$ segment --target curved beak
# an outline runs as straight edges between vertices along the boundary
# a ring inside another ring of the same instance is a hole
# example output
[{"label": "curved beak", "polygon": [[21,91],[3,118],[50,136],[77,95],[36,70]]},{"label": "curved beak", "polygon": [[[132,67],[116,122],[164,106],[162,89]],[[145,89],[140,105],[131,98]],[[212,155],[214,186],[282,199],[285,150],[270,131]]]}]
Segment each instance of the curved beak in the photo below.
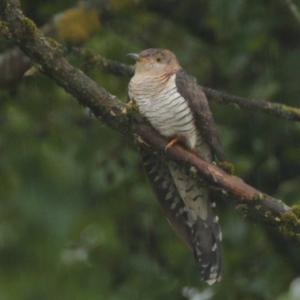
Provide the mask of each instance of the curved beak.
[{"label": "curved beak", "polygon": [[137,53],[128,53],[127,56],[128,56],[136,61],[138,60],[139,56],[139,54]]}]

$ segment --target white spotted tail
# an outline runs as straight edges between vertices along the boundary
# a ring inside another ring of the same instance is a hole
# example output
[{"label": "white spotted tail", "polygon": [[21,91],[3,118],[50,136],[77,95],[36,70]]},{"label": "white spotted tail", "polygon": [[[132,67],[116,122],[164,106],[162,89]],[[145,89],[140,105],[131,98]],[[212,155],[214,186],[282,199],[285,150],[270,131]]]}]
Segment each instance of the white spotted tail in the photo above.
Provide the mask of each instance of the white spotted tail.
[{"label": "white spotted tail", "polygon": [[201,278],[210,285],[221,280],[222,276],[222,249],[221,244],[222,236],[220,227],[218,221],[220,220],[213,210],[217,203],[210,201],[210,193],[208,189],[200,184],[197,179],[188,174],[179,166],[172,162],[169,165],[170,171],[178,191],[183,202],[184,206],[177,211],[177,214],[184,214],[186,224],[190,231],[190,240],[188,241],[193,251],[195,259],[200,268]]},{"label": "white spotted tail", "polygon": [[168,220],[177,233],[178,233],[192,250],[196,261],[199,266],[200,270],[201,279],[205,281],[210,285],[221,280],[222,274],[222,264],[221,233],[218,222],[218,217],[214,214],[215,202],[210,202],[209,197],[209,193],[206,187],[200,185],[199,182],[174,162],[166,161],[165,158],[144,148],[141,152],[146,173]]}]

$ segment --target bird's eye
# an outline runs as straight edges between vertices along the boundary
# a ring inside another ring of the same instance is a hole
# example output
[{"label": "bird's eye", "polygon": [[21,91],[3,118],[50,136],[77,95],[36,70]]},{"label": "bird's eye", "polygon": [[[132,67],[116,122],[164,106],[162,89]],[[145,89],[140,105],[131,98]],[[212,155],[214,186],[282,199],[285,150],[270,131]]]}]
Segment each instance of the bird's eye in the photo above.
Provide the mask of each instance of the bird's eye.
[{"label": "bird's eye", "polygon": [[159,62],[157,63],[161,62],[161,58],[159,56],[157,59],[156,57],[156,62]]}]

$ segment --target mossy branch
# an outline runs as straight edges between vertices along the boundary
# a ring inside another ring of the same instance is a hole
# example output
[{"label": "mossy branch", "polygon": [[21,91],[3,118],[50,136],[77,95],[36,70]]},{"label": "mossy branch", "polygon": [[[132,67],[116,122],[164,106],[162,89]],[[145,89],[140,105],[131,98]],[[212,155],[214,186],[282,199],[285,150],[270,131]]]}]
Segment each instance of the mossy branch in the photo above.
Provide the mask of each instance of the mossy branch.
[{"label": "mossy branch", "polygon": [[[43,33],[50,37],[56,37],[61,41],[70,45],[79,45],[86,41],[95,33],[101,31],[101,26],[98,13],[100,9],[99,5],[96,6],[91,4],[87,1],[80,1],[77,5],[57,14],[46,24],[42,28]],[[18,83],[25,73],[32,65],[30,59],[17,46],[16,48],[10,49],[0,55],[0,88],[9,88]],[[0,23],[0,34],[9,38],[10,34],[6,23],[2,21]]]},{"label": "mossy branch", "polygon": [[[59,46],[46,38],[38,29],[33,22],[24,16],[18,0],[0,0],[0,4],[4,8],[3,15],[14,40],[23,51],[34,61],[41,65],[44,73],[50,77],[72,95],[83,105],[90,108],[93,113],[105,124],[126,135],[127,139],[138,135],[138,140],[146,147],[145,143],[158,150],[164,151],[166,140],[147,124],[138,114],[130,118],[126,112],[126,106],[120,101],[95,82],[80,70],[69,63],[64,56]],[[281,201],[259,191],[246,183],[238,177],[229,175],[219,168],[202,160],[194,154],[181,146],[176,145],[167,152],[167,156],[189,166],[194,166],[199,176],[206,180],[209,186],[215,189],[221,194],[228,194],[229,198],[242,205],[260,221],[271,226],[283,239],[288,238],[300,242],[300,220],[299,209],[292,209]]]}]

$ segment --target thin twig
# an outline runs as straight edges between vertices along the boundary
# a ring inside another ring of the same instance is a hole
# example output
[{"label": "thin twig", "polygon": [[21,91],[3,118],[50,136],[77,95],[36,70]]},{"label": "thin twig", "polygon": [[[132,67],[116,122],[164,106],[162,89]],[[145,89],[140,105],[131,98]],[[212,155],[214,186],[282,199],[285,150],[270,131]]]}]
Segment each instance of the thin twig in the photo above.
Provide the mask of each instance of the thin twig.
[{"label": "thin twig", "polygon": [[205,93],[209,96],[214,100],[222,104],[234,104],[239,106],[239,107],[247,109],[253,111],[258,111],[266,113],[273,116],[278,117],[292,121],[300,122],[300,108],[294,107],[289,106],[281,103],[276,102],[272,102],[261,100],[250,99],[238,96],[233,95],[207,87],[202,87]]}]

